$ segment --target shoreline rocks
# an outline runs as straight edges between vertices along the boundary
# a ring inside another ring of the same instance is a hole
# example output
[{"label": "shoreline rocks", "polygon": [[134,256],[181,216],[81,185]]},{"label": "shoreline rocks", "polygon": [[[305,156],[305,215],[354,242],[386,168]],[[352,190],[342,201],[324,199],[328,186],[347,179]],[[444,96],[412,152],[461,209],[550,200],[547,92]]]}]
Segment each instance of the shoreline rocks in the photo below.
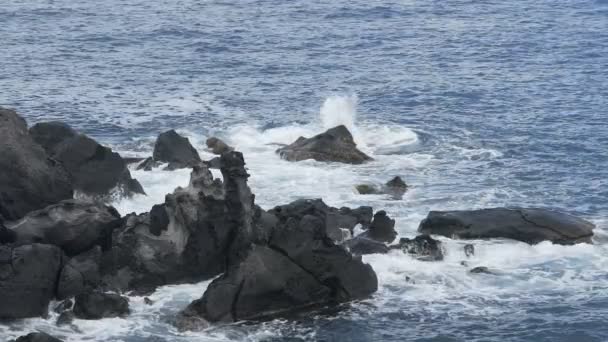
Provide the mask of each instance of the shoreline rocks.
[{"label": "shoreline rocks", "polygon": [[76,295],[73,310],[75,317],[82,319],[92,320],[115,317],[122,317],[127,316],[130,312],[128,299],[116,294],[97,292],[89,292]]},{"label": "shoreline rocks", "polygon": [[220,155],[224,153],[234,151],[234,148],[230,146],[220,139],[216,137],[211,137],[206,140],[206,144],[208,148],[214,154]]},{"label": "shoreline rocks", "polygon": [[563,213],[545,209],[531,208],[491,208],[489,209],[453,211],[431,211],[426,218],[420,224],[418,231],[424,234],[436,234],[452,238],[469,239],[505,238],[536,244],[546,240],[558,244],[569,245],[579,243],[591,243],[591,239],[595,226],[588,221]]},{"label": "shoreline rocks", "polygon": [[350,164],[360,164],[373,159],[358,149],[351,134],[345,126],[339,125],[311,138],[300,137],[294,143],[280,148],[276,151],[282,159],[290,161],[300,161],[310,159],[325,162],[338,162]]},{"label": "shoreline rocks", "polygon": [[397,200],[401,200],[404,194],[408,188],[407,184],[398,176],[396,176],[390,180],[382,186],[378,186],[373,184],[360,184],[355,186],[355,188],[359,194],[364,195],[377,194],[384,194],[389,195],[391,199]]},{"label": "shoreline rocks", "polygon": [[29,129],[30,134],[36,142],[42,146],[50,156],[58,160],[70,175],[71,182],[77,192],[87,197],[107,202],[116,194],[122,197],[130,197],[135,194],[146,194],[138,180],[132,178],[126,163],[120,155],[109,148],[101,145],[91,138],[84,134],[79,134],[68,125],[60,122],[43,122],[36,124]]},{"label": "shoreline rocks", "polygon": [[41,209],[51,204],[73,197],[73,188],[67,172],[59,162],[51,158],[40,145],[35,142],[28,132],[26,121],[14,111],[0,107],[0,135],[3,141],[0,145],[0,218],[7,220],[14,220],[22,217],[32,210]]},{"label": "shoreline rocks", "polygon": [[169,130],[158,135],[154,148],[152,157],[147,158],[137,166],[137,170],[143,170],[148,171],[155,167],[163,163],[169,163],[164,170],[173,170],[193,167],[197,165],[202,161],[196,149],[191,144],[188,138],[181,136],[174,130]]}]

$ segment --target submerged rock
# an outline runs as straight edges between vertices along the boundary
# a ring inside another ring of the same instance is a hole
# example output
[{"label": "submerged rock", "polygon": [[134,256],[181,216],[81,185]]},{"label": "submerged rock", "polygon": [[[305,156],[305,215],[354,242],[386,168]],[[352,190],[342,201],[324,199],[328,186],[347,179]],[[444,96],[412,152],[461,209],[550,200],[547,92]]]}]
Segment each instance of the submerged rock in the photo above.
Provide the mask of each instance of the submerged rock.
[{"label": "submerged rock", "polygon": [[234,148],[230,146],[220,139],[215,137],[211,137],[206,140],[206,144],[213,154],[221,155],[222,153],[229,152],[234,150]]},{"label": "submerged rock", "polygon": [[393,199],[399,200],[403,198],[403,194],[407,191],[408,187],[407,185],[400,177],[396,176],[385,184],[381,186],[379,186],[372,184],[360,184],[355,187],[358,193],[363,195],[374,194],[385,194],[389,195]]},{"label": "submerged rock", "polygon": [[73,197],[73,189],[67,171],[55,160],[50,158],[41,146],[36,143],[29,134],[25,120],[14,111],[0,107],[0,135],[2,142],[0,146],[0,216],[7,220],[19,219],[30,211],[40,209],[57,202]]},{"label": "submerged rock", "polygon": [[189,139],[180,135],[174,130],[169,130],[159,135],[155,144],[152,160],[159,162],[168,163],[167,170],[172,170],[182,168],[189,168],[194,166],[201,162],[200,156],[194,147],[190,144]]},{"label": "submerged rock", "polygon": [[73,311],[75,316],[82,319],[89,319],[87,320],[115,317],[122,317],[130,314],[128,299],[116,294],[97,292],[88,292],[80,294],[75,297],[75,302]]},{"label": "submerged rock", "polygon": [[437,234],[453,238],[468,239],[499,238],[506,238],[534,244],[544,241],[550,241],[554,243],[567,245],[579,243],[590,243],[595,226],[587,221],[570,215],[550,210],[533,208],[492,208],[490,209],[454,211],[431,211],[419,226],[419,232],[426,234]]},{"label": "submerged rock", "polygon": [[401,249],[405,254],[409,254],[420,260],[427,261],[441,261],[444,257],[443,248],[441,242],[432,238],[427,235],[419,235],[413,239],[405,238],[401,238],[398,244],[391,246],[391,249]]},{"label": "submerged rock", "polygon": [[82,253],[98,245],[104,250],[110,247],[112,230],[119,226],[121,219],[117,211],[112,207],[100,204],[82,202],[77,200],[67,200],[30,213],[18,221],[6,224],[15,234],[17,243],[22,244],[37,242],[55,245],[61,248],[67,255],[72,256]]},{"label": "submerged rock", "polygon": [[287,146],[279,148],[277,152],[282,158],[291,161],[298,161],[310,159],[327,162],[337,162],[353,164],[359,164],[373,159],[364,153],[358,150],[351,134],[345,126],[341,125],[330,129],[325,132],[308,139],[303,137],[298,138],[295,142]]},{"label": "submerged rock", "polygon": [[491,271],[488,267],[482,266],[478,266],[480,267],[476,267],[470,270],[469,272],[475,274],[487,274],[496,275],[496,273]]},{"label": "submerged rock", "polygon": [[62,342],[62,340],[56,338],[43,332],[37,332],[35,333],[31,333],[25,336],[22,336],[13,341],[15,342]]},{"label": "submerged rock", "polygon": [[140,182],[132,178],[126,163],[118,153],[114,152],[109,148],[101,145],[91,138],[83,134],[79,134],[68,125],[60,122],[44,122],[35,124],[29,131],[34,140],[44,148],[48,154],[60,162],[70,174],[74,189],[86,196],[106,201],[116,194],[127,197],[136,194],[145,194]]},{"label": "submerged rock", "polygon": [[54,298],[58,275],[61,268],[62,258],[62,251],[55,246],[40,244],[32,244],[15,247],[6,245],[0,245],[0,296],[1,300],[0,311],[0,318],[9,319],[42,316],[47,315],[49,302]]}]

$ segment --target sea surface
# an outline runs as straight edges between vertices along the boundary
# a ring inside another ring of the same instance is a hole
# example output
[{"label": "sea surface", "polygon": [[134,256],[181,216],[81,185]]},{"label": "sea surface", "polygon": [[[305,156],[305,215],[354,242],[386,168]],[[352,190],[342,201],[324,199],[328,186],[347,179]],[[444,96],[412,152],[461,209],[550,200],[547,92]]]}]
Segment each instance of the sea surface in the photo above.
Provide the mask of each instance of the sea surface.
[{"label": "sea surface", "polygon": [[[400,237],[414,237],[419,223],[430,210],[467,209],[500,206],[531,206],[558,209],[587,219],[597,224],[595,245],[560,246],[544,243],[532,246],[512,241],[475,241],[476,255],[467,260],[470,266],[487,266],[499,275],[470,274],[462,264],[464,242],[442,238],[447,254],[443,262],[421,262],[399,252],[364,257],[378,273],[379,291],[370,299],[344,306],[341,312],[319,313],[261,323],[216,326],[199,333],[180,333],[168,323],[174,314],[204,293],[207,283],[163,287],[149,297],[155,302],[147,307],[141,297],[131,297],[132,316],[94,321],[76,320],[73,326],[55,327],[56,316],[0,324],[0,341],[40,329],[68,341],[534,341],[608,341],[608,21],[608,0],[403,0],[399,1],[319,0],[212,1],[198,0],[5,0],[0,5],[0,105],[15,108],[31,123],[60,119],[126,156],[150,156],[156,135],[171,128],[189,137],[205,159],[204,139],[216,134],[244,153],[257,203],[266,209],[300,198],[321,198],[332,206],[371,205],[395,218]],[[300,136],[311,136],[340,123],[350,127],[360,148],[376,160],[359,166],[313,162],[288,163],[277,158],[274,143],[290,143]],[[175,187],[188,184],[189,170],[168,172],[157,169],[151,172],[132,171],[149,195],[113,203],[122,214],[147,211]],[[381,195],[359,196],[353,186],[363,182],[383,183],[398,174],[411,186],[403,200],[396,201]]]}]

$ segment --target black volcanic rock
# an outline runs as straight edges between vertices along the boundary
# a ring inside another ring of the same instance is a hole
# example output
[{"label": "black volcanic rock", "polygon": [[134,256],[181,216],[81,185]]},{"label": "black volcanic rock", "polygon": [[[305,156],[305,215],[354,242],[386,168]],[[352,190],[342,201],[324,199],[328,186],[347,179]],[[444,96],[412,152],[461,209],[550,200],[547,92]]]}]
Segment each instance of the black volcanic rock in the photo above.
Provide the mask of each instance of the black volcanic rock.
[{"label": "black volcanic rock", "polygon": [[206,140],[206,144],[213,154],[221,155],[222,153],[229,152],[234,150],[234,148],[228,145],[223,141],[220,139],[215,137],[211,137]]},{"label": "black volcanic rock", "polygon": [[73,310],[74,314],[77,318],[92,320],[104,318],[119,317],[124,317],[130,313],[128,299],[116,294],[97,292],[89,292],[80,294],[75,297],[75,302]]},{"label": "black volcanic rock", "polygon": [[48,154],[60,162],[70,175],[75,190],[87,196],[101,199],[105,201],[109,200],[112,195],[117,194],[121,196],[130,196],[134,194],[143,194],[144,190],[137,180],[132,178],[126,163],[119,154],[114,152],[109,148],[101,145],[86,135],[77,133],[68,124],[57,122],[44,122],[33,125],[29,131],[34,140],[44,148]]},{"label": "black volcanic rock", "polygon": [[534,244],[544,241],[550,241],[554,243],[567,245],[579,243],[590,243],[595,226],[587,221],[570,215],[550,210],[533,208],[492,208],[490,209],[454,211],[431,211],[419,226],[419,232],[426,234],[434,234],[446,236],[452,238],[469,239],[506,238]]},{"label": "black volcanic rock", "polygon": [[172,283],[189,282],[210,278],[224,272],[229,260],[233,259],[246,250],[254,236],[254,216],[256,212],[253,202],[253,196],[246,182],[248,177],[242,155],[238,152],[230,152],[222,155],[219,161],[224,180],[214,179],[206,164],[200,164],[194,167],[188,187],[178,188],[171,194],[167,195],[163,204],[154,206],[151,212],[138,215],[129,215],[124,218],[123,228],[115,231],[113,239],[113,248],[104,255],[102,263],[103,282],[110,288],[120,290],[148,291],[158,286]]},{"label": "black volcanic rock", "polygon": [[62,200],[72,198],[73,194],[73,189],[67,172],[58,162],[50,158],[41,146],[36,143],[28,133],[26,121],[14,111],[0,107],[0,135],[2,142],[0,146],[0,216],[7,220],[14,220],[20,218],[30,211],[39,209]]},{"label": "black volcanic rock", "polygon": [[279,148],[277,152],[282,158],[291,161],[298,161],[310,159],[327,162],[337,162],[353,164],[359,164],[373,159],[364,153],[358,150],[351,134],[345,126],[341,125],[330,129],[325,132],[308,139],[303,137],[298,138],[295,142],[287,146]]},{"label": "black volcanic rock", "polygon": [[96,245],[100,246],[104,249],[109,249],[112,231],[120,224],[121,218],[117,211],[112,207],[101,204],[83,202],[76,200],[66,200],[39,210],[31,212],[21,219],[6,225],[15,233],[17,243],[22,244],[38,242],[55,245],[59,247],[69,256],[77,255],[90,249]]},{"label": "black volcanic rock", "polygon": [[393,242],[397,235],[397,233],[394,228],[395,224],[395,220],[390,218],[385,211],[381,210],[381,211],[376,212],[370,225],[368,230],[363,233],[358,236],[360,236],[382,242],[389,243]]},{"label": "black volcanic rock", "polygon": [[385,243],[375,240],[366,237],[359,234],[358,236],[344,242],[343,245],[348,248],[351,253],[356,255],[379,254],[385,254],[389,252],[389,247]]},{"label": "black volcanic rock", "polygon": [[391,249],[401,249],[405,254],[409,254],[420,260],[427,261],[439,261],[443,260],[444,256],[442,244],[440,241],[434,239],[427,235],[420,235],[412,239],[402,237],[397,245],[390,246]]},{"label": "black volcanic rock", "polygon": [[84,292],[95,289],[100,283],[101,278],[99,268],[102,253],[100,246],[96,246],[89,251],[73,257],[66,262],[61,270],[58,283],[56,296],[59,300],[75,296]]},{"label": "black volcanic rock", "polygon": [[62,253],[60,249],[52,245],[36,244],[30,244],[16,247],[7,245],[0,245],[0,296],[1,300],[0,311],[0,318],[9,319],[42,316],[47,315],[49,302],[54,298],[58,275],[62,264]]},{"label": "black volcanic rock", "polygon": [[381,186],[379,186],[372,184],[360,184],[355,186],[358,193],[363,195],[376,194],[386,194],[390,195],[392,199],[399,200],[403,198],[403,194],[407,191],[408,187],[407,185],[400,177],[396,176],[385,184]]},{"label": "black volcanic rock", "polygon": [[27,335],[18,338],[13,342],[62,342],[62,340],[56,338],[50,335],[43,332],[34,332],[36,333],[31,333]]},{"label": "black volcanic rock", "polygon": [[182,168],[188,168],[196,165],[201,162],[199,155],[195,148],[190,144],[189,139],[180,135],[174,130],[169,130],[159,135],[156,141],[152,157],[154,161],[159,162],[169,163],[167,169],[172,170]]}]

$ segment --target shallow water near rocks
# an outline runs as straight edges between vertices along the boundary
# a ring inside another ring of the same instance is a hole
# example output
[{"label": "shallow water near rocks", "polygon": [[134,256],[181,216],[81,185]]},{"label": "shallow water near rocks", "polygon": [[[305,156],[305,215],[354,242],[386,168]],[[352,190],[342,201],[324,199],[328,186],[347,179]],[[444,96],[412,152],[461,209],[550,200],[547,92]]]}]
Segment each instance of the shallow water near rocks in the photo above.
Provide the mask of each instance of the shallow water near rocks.
[{"label": "shallow water near rocks", "polygon": [[[105,1],[27,0],[0,4],[0,105],[16,108],[31,123],[60,119],[127,156],[150,156],[156,134],[172,128],[189,137],[205,159],[204,140],[211,135],[219,136],[244,153],[257,203],[266,209],[299,198],[321,198],[332,206],[372,205],[395,218],[400,237],[412,237],[429,210],[464,209],[512,205],[554,208],[581,216],[597,224],[595,245],[557,246],[546,242],[533,246],[511,241],[474,241],[476,254],[467,260],[463,248],[467,242],[441,238],[447,251],[444,262],[420,262],[399,252],[364,257],[378,273],[379,291],[370,299],[348,305],[337,313],[314,313],[302,317],[258,323],[215,326],[203,332],[179,333],[169,323],[173,315],[202,294],[209,282],[163,287],[150,296],[154,304],[146,305],[142,297],[130,297],[133,314],[126,319],[76,320],[73,326],[55,327],[55,317],[0,323],[0,341],[40,329],[68,341],[513,341],[608,341],[608,186],[608,34],[608,2],[599,0],[449,1],[177,1],[109,0]],[[309,162],[291,163],[279,159],[273,150],[302,136],[311,136],[339,123],[349,126],[360,148],[376,160],[361,166]],[[189,170],[167,172],[157,169],[152,172],[132,171],[149,195],[113,203],[122,214],[147,211],[176,187],[188,183]],[[397,174],[411,186],[401,202],[379,195],[358,196],[353,187],[361,183],[384,183]],[[484,265],[498,274],[469,274],[469,268]]]}]

